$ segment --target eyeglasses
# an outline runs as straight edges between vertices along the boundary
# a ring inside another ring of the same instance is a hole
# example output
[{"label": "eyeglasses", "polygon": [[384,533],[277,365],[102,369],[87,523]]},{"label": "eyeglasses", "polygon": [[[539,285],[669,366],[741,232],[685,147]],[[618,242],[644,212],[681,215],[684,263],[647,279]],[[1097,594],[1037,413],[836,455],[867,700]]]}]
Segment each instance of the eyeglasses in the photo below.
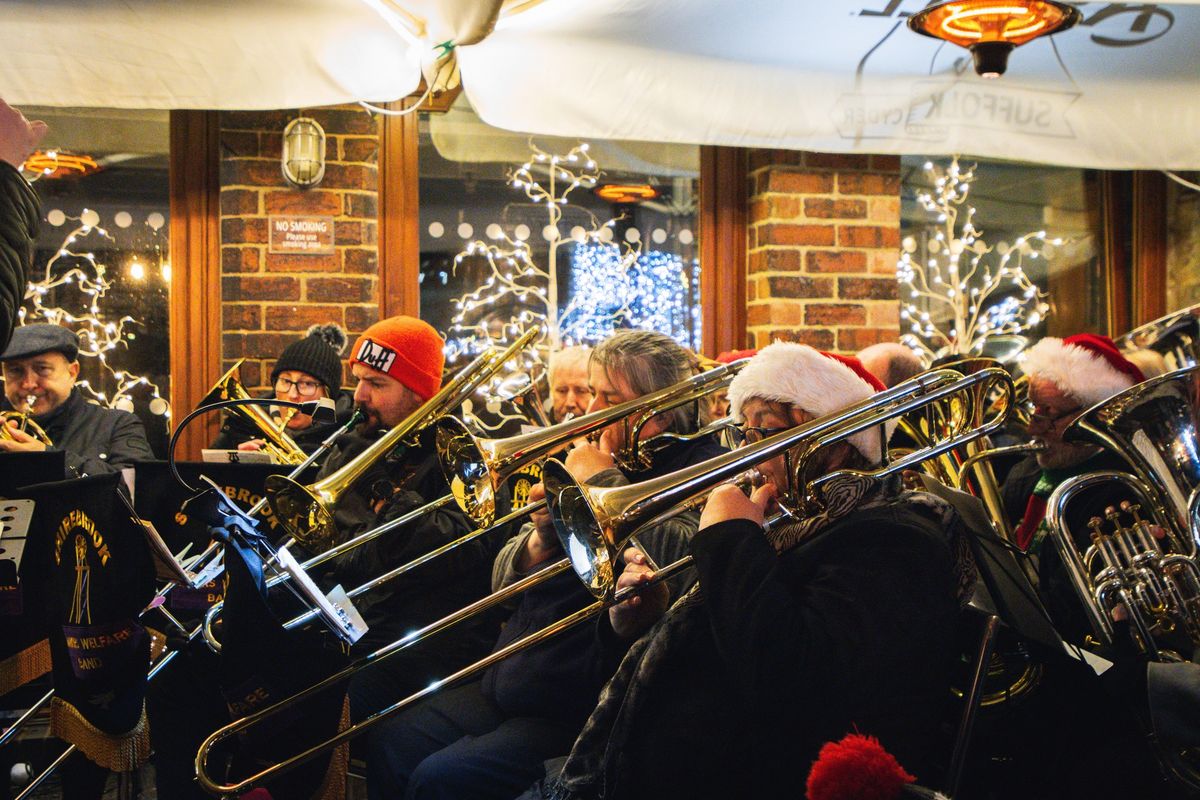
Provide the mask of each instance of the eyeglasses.
[{"label": "eyeglasses", "polygon": [[1050,429],[1056,426],[1061,420],[1078,415],[1080,410],[1079,408],[1073,408],[1054,416],[1050,416],[1046,409],[1035,406],[1030,415],[1030,427],[1042,427],[1046,429]]},{"label": "eyeglasses", "polygon": [[729,430],[730,439],[734,446],[740,446],[744,444],[754,444],[773,435],[789,430],[789,427],[777,427],[773,428],[745,426],[733,426]]},{"label": "eyeglasses", "polygon": [[323,384],[319,382],[307,380],[294,381],[281,376],[276,380],[275,387],[275,391],[279,394],[287,394],[294,387],[298,394],[303,397],[310,397],[316,394]]}]

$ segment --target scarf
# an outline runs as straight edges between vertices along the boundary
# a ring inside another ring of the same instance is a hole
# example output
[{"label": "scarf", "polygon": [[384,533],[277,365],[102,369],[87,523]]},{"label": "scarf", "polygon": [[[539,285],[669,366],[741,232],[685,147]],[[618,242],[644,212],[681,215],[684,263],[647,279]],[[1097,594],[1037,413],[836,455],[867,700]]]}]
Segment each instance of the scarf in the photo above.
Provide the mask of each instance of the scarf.
[{"label": "scarf", "polygon": [[[685,641],[704,618],[695,612],[704,600],[698,584],[681,597],[653,627],[632,645],[601,693],[599,701],[577,739],[558,777],[540,788],[547,800],[600,800],[619,796],[625,749],[637,717],[661,667],[678,642]],[[974,565],[965,536],[956,535],[962,524],[947,502],[927,493],[901,492],[898,477],[884,479],[850,473],[836,477],[817,488],[821,512],[766,533],[779,555],[820,533],[851,512],[895,504],[915,505],[917,511],[938,520],[960,545],[955,546],[960,604],[969,598],[974,582]]]}]

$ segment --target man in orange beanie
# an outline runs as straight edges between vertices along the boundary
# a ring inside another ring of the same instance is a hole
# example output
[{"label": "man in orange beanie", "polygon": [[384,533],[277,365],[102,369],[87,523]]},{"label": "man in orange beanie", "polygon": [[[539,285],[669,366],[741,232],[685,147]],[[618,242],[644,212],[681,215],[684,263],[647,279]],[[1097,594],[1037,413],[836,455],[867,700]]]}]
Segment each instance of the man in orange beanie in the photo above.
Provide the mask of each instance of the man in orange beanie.
[{"label": "man in orange beanie", "polygon": [[[398,316],[377,322],[359,336],[350,353],[351,373],[357,382],[353,402],[367,420],[354,431],[339,437],[317,475],[322,479],[347,465],[439,391],[442,379],[443,341],[431,326],[414,317]],[[490,568],[505,534],[502,530],[497,536],[470,543],[399,578],[354,598],[354,603],[369,628],[353,647],[352,656],[364,655],[458,609],[490,592]],[[404,442],[378,460],[342,494],[333,512],[340,536],[346,540],[450,493],[438,461],[432,429],[425,429],[414,442]],[[499,625],[485,615],[357,672],[348,686],[351,715],[356,721],[446,675],[446,665],[468,663],[488,653]],[[310,573],[325,591],[339,584],[348,591],[464,535],[474,527],[455,504],[450,504],[344,553]],[[199,741],[210,728],[197,730],[193,741],[178,732],[183,725],[163,715],[156,747],[158,797],[193,800],[206,797],[195,783],[193,761]],[[174,733],[176,741],[166,742],[164,733]]]},{"label": "man in orange beanie", "polygon": [[[350,352],[351,374],[357,381],[353,400],[366,419],[357,431],[339,439],[318,476],[331,475],[363,452],[384,433],[398,425],[438,392],[442,385],[443,340],[430,325],[417,318],[401,315],[378,321],[359,336]],[[476,541],[354,600],[370,629],[354,648],[361,653],[372,651],[489,593],[490,569],[503,536]],[[396,518],[450,492],[437,459],[432,429],[425,429],[414,443],[401,444],[387,458],[379,460],[342,498],[334,512],[340,533],[350,537]],[[466,663],[487,653],[497,629],[486,616],[475,622],[392,657],[356,675],[349,688],[352,716],[357,720],[445,675],[445,664]],[[453,503],[334,559],[328,584],[354,587],[459,537],[475,527]]]}]

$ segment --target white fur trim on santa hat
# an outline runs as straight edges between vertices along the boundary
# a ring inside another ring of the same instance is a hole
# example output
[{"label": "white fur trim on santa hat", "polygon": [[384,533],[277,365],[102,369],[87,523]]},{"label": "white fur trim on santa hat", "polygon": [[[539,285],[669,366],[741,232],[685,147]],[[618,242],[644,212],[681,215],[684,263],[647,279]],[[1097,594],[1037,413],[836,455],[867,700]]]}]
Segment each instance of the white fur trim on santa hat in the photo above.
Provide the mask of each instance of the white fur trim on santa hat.
[{"label": "white fur trim on santa hat", "polygon": [[1064,343],[1061,338],[1047,336],[1025,351],[1022,366],[1023,370],[1031,379],[1046,380],[1087,407],[1095,405],[1132,386],[1133,380],[1112,367],[1105,358],[1084,348]]},{"label": "white fur trim on santa hat", "polygon": [[[731,382],[728,393],[732,414],[737,422],[744,421],[741,412],[744,403],[751,397],[789,404],[817,417],[824,416],[870,397],[875,390],[846,365],[824,355],[810,346],[787,342],[775,342],[760,350]],[[872,463],[879,463],[881,459],[880,441],[877,430],[869,429],[850,437],[850,443]],[[889,439],[895,427],[894,420],[884,428]]]}]

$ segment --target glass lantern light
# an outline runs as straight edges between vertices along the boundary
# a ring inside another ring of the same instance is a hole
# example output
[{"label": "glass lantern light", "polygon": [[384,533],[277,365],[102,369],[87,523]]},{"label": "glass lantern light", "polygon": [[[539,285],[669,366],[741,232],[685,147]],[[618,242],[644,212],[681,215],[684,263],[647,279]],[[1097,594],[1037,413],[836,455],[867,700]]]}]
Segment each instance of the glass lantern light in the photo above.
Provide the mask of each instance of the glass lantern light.
[{"label": "glass lantern light", "polygon": [[326,135],[322,127],[314,119],[307,117],[298,117],[290,122],[284,130],[282,145],[282,171],[286,181],[299,188],[309,188],[318,184],[323,178],[325,171],[326,145]]}]

